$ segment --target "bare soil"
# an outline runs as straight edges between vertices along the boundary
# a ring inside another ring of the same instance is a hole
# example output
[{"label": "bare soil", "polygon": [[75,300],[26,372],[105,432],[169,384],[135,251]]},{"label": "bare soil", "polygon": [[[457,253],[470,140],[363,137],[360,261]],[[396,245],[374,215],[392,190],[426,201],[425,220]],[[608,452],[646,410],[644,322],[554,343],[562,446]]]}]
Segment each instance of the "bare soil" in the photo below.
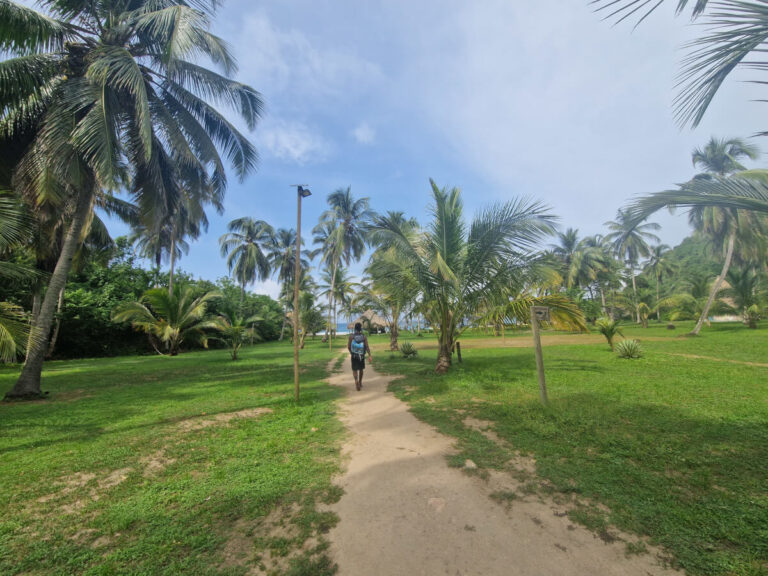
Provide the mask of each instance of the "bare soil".
[{"label": "bare soil", "polygon": [[[453,441],[417,419],[407,410],[407,405],[386,391],[389,380],[367,367],[362,391],[356,392],[350,369],[345,359],[342,372],[331,377],[330,384],[344,387],[348,393],[342,404],[342,419],[350,433],[343,449],[347,470],[337,481],[346,493],[332,508],[341,520],[329,534],[331,553],[341,576],[437,575],[460,576],[501,576],[528,575],[591,576],[596,575],[637,576],[681,574],[661,566],[659,551],[647,546],[651,553],[627,556],[626,542],[637,543],[638,538],[612,531],[600,535],[570,521],[567,508],[537,496],[518,497],[521,475],[502,472],[479,473],[469,460],[463,469],[449,468],[445,457],[454,452]],[[535,460],[518,457],[520,473],[535,474]],[[466,423],[485,432],[490,439],[498,438],[487,423],[475,420]]]}]

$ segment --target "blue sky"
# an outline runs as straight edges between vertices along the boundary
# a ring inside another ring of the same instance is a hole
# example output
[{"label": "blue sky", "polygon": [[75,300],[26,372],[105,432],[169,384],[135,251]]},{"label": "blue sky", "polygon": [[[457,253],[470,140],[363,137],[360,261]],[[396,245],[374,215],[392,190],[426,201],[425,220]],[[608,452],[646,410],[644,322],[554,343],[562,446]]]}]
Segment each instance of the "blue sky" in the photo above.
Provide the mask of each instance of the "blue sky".
[{"label": "blue sky", "polygon": [[[468,215],[492,202],[527,196],[543,200],[561,219],[562,227],[577,227],[583,235],[605,232],[603,226],[632,196],[664,189],[692,177],[691,150],[714,136],[745,137],[767,127],[754,119],[763,117],[755,87],[734,76],[726,82],[697,130],[675,126],[671,105],[684,42],[702,30],[673,15],[674,2],[669,2],[634,32],[630,25],[610,26],[591,11],[586,0],[538,2],[431,0],[412,1],[286,0],[268,3],[231,0],[225,2],[214,25],[215,32],[230,42],[240,66],[237,78],[262,92],[266,105],[263,121],[251,136],[261,156],[258,170],[243,183],[231,182],[224,216],[212,215],[209,232],[193,244],[179,266],[197,276],[212,279],[228,274],[216,242],[230,220],[244,216],[266,220],[276,227],[295,227],[295,183],[308,184],[314,194],[304,202],[302,234],[307,237],[325,207],[326,194],[350,186],[355,197],[369,197],[374,210],[401,210],[426,222],[431,177],[441,186],[460,186]],[[673,246],[689,233],[684,216],[663,214],[653,219],[663,225],[662,241]],[[274,281],[256,284],[254,291],[276,294]],[[124,233],[123,226],[112,224],[114,234]]]}]

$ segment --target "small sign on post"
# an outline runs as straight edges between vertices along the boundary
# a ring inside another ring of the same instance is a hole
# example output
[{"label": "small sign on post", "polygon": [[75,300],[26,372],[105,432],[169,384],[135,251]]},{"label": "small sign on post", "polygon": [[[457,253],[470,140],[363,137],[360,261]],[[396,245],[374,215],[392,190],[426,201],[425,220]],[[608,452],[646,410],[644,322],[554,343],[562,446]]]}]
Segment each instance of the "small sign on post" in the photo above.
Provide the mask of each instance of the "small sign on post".
[{"label": "small sign on post", "polygon": [[540,397],[542,404],[547,405],[548,402],[543,361],[542,349],[539,328],[539,322],[543,321],[550,322],[550,312],[548,307],[544,306],[531,306],[531,324],[534,342],[537,369],[540,392]]}]

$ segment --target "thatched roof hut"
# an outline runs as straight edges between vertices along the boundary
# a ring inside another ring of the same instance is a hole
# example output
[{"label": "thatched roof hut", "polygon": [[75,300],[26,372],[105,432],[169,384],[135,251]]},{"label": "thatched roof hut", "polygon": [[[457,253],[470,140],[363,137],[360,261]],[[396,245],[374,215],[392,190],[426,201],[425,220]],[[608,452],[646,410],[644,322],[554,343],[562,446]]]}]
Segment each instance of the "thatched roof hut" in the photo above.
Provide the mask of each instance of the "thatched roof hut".
[{"label": "thatched roof hut", "polygon": [[384,332],[388,327],[388,323],[386,319],[380,316],[372,310],[368,309],[358,318],[348,324],[348,330],[352,332],[356,323],[361,323],[364,329],[370,330],[372,332]]}]

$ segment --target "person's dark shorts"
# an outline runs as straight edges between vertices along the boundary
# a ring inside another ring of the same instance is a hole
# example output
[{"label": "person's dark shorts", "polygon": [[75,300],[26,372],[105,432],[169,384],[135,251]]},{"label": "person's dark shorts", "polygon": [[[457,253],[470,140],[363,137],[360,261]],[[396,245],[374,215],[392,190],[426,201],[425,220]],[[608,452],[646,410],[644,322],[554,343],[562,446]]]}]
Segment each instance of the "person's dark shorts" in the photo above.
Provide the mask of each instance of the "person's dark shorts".
[{"label": "person's dark shorts", "polygon": [[361,371],[365,369],[365,356],[361,357],[354,354],[352,354],[351,357],[352,371]]}]

